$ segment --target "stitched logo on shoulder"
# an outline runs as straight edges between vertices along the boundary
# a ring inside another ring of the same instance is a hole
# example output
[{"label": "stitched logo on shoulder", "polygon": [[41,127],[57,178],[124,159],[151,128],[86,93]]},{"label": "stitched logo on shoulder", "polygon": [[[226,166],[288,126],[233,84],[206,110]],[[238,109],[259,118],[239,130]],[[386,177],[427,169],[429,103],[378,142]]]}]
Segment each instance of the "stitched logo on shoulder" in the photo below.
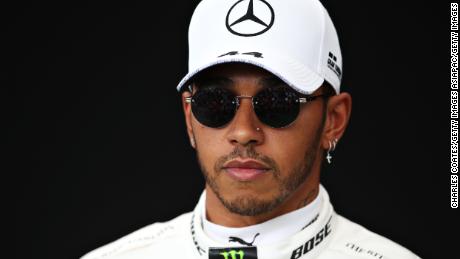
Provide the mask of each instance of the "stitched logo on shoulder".
[{"label": "stitched logo on shoulder", "polygon": [[385,257],[377,252],[363,248],[355,244],[351,243],[347,243],[346,246],[348,248],[358,253],[366,254],[374,257],[375,258],[380,259],[384,259]]}]

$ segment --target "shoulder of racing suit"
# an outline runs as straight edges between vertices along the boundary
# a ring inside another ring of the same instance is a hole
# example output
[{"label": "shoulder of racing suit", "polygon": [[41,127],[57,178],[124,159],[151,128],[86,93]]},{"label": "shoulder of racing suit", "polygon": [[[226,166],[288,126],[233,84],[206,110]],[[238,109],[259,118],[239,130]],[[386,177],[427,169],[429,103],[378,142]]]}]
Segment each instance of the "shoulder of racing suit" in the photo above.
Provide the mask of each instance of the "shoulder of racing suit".
[{"label": "shoulder of racing suit", "polygon": [[325,258],[352,258],[375,259],[421,259],[419,257],[404,247],[394,242],[389,239],[375,233],[358,224],[355,223],[337,214],[338,219],[337,230],[328,248],[325,249],[325,253],[330,254],[331,257],[326,256]]},{"label": "shoulder of racing suit", "polygon": [[158,258],[153,255],[160,256],[164,254],[171,254],[171,251],[179,249],[183,249],[186,238],[184,236],[184,229],[191,226],[190,225],[191,212],[181,215],[167,222],[153,223],[106,245],[96,249],[84,255],[81,259],[121,259],[128,258],[132,259],[143,258]]}]

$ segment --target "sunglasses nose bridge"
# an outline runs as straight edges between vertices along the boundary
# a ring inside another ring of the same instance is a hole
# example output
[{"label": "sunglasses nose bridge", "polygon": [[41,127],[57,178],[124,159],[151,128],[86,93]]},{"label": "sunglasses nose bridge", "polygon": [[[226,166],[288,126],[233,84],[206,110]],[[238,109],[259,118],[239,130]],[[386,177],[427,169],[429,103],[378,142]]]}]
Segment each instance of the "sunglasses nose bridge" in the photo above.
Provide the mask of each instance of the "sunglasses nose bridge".
[{"label": "sunglasses nose bridge", "polygon": [[[248,99],[248,100],[250,103],[247,111],[246,112],[252,113],[257,119],[258,121],[258,118],[256,114],[255,115],[254,104],[253,96],[245,95],[241,95],[239,96],[235,96],[236,103],[236,107],[235,116],[237,116],[237,114],[240,109],[242,102],[243,99]],[[242,110],[241,112],[243,112]]]},{"label": "sunglasses nose bridge", "polygon": [[237,107],[238,109],[241,104],[241,100],[239,99],[251,99],[251,103],[252,101],[253,96],[243,95],[239,95],[241,96],[235,96],[235,98]]}]

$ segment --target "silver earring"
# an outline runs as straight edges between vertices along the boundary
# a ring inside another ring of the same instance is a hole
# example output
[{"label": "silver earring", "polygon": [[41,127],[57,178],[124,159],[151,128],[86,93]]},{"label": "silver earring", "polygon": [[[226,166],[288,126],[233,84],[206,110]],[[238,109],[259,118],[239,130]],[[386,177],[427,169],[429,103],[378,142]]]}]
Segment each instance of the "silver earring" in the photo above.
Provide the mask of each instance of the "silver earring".
[{"label": "silver earring", "polygon": [[333,146],[330,140],[329,143],[329,148],[327,152],[327,156],[326,157],[328,164],[331,164],[332,157],[330,153],[333,149]]},{"label": "silver earring", "polygon": [[195,147],[195,139],[194,138],[190,138],[190,140],[192,147],[196,148]]},{"label": "silver earring", "polygon": [[328,163],[331,164],[332,159],[332,155],[330,153],[335,150],[338,142],[338,139],[336,138],[332,141],[333,142],[329,141],[329,149],[328,149],[326,158]]},{"label": "silver earring", "polygon": [[256,131],[260,131],[260,128],[256,128]]}]

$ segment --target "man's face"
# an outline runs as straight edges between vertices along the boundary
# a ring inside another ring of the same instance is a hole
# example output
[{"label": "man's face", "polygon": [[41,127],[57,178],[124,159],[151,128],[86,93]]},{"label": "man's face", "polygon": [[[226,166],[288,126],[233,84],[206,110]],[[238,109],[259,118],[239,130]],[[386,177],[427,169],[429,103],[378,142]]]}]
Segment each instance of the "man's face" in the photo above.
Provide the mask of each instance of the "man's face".
[{"label": "man's face", "polygon": [[[247,216],[254,216],[271,211],[291,197],[311,177],[317,179],[319,171],[312,176],[312,168],[317,168],[321,157],[320,141],[324,123],[324,108],[322,99],[305,104],[301,104],[300,112],[296,120],[286,128],[272,128],[259,121],[252,107],[251,99],[240,99],[240,105],[232,121],[221,128],[212,128],[202,125],[193,115],[190,111],[190,107],[186,107],[186,116],[190,116],[190,121],[193,138],[195,139],[198,161],[206,180],[208,190],[212,190],[224,206],[232,212]],[[226,64],[214,67],[202,73],[193,88],[193,92],[204,86],[200,82],[213,82],[211,87],[226,87],[238,95],[255,96],[262,88],[267,87],[266,81],[273,81],[274,77],[271,73],[251,65],[239,64]],[[230,161],[245,162],[254,160],[262,165],[265,169],[234,168]],[[225,80],[226,84],[219,84]]]}]

